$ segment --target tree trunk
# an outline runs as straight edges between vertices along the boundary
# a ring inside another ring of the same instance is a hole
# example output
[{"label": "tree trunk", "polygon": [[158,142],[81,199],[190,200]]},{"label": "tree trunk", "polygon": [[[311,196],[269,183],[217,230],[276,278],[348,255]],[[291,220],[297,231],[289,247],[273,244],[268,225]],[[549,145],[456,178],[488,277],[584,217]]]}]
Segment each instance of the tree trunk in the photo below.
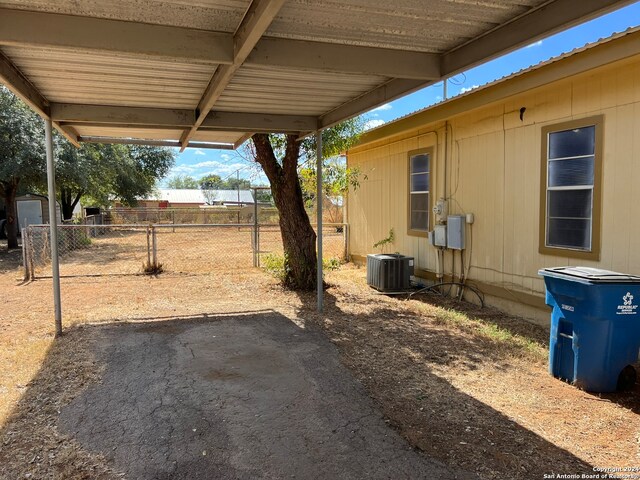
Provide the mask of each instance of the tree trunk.
[{"label": "tree trunk", "polygon": [[2,195],[5,203],[7,215],[6,222],[6,228],[8,244],[8,249],[18,248],[18,240],[17,236],[18,232],[18,223],[15,198],[16,200],[17,189],[19,182],[19,178],[15,177],[11,177],[8,181],[2,181],[2,188],[0,188],[0,192]]},{"label": "tree trunk", "polygon": [[60,193],[61,204],[62,210],[62,216],[63,220],[71,220],[73,216],[73,212],[82,195],[82,192],[76,193],[75,198],[70,190],[63,188]]},{"label": "tree trunk", "polygon": [[308,216],[304,208],[304,202],[297,169],[300,146],[296,135],[288,135],[285,154],[281,166],[275,156],[268,135],[264,134],[256,134],[252,136],[256,152],[256,160],[262,167],[270,183],[275,204],[279,214],[279,222],[285,257],[285,286],[295,290],[312,290],[316,288],[316,274],[317,270],[316,261],[316,234],[312,227]]}]

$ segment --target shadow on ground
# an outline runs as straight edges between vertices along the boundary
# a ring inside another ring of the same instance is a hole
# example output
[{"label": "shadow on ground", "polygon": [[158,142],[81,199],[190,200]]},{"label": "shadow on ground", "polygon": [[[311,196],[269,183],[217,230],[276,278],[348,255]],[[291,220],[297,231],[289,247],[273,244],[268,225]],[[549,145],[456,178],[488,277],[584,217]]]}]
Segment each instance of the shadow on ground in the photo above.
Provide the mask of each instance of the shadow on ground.
[{"label": "shadow on ground", "polygon": [[250,479],[263,478],[354,479],[475,478],[453,470],[413,450],[394,430],[390,429],[362,387],[341,364],[336,349],[318,329],[302,327],[276,312],[265,311],[185,319],[86,326],[72,330],[52,348],[38,376],[31,382],[15,412],[0,434],[0,461],[8,478],[55,476],[67,478],[105,478],[122,473],[128,479]]},{"label": "shadow on ground", "polygon": [[[462,375],[489,365],[494,370],[513,373],[512,357],[521,355],[516,346],[504,345],[497,347],[495,342],[480,336],[466,335],[456,329],[430,324],[422,317],[378,304],[357,314],[340,308],[330,288],[325,295],[325,308],[322,316],[315,313],[316,304],[313,294],[299,294],[303,305],[298,314],[323,328],[338,347],[344,362],[365,386],[389,421],[411,444],[432,457],[488,478],[541,478],[544,473],[560,472],[569,474],[592,473],[593,467],[572,454],[519,425],[515,419],[510,418],[459,390],[437,372],[443,368],[456,369]],[[533,331],[533,337],[538,341],[540,327],[518,327],[513,319],[502,314],[500,319],[494,321],[489,313],[471,305],[466,307],[474,316],[521,334]],[[436,305],[454,308],[450,303],[439,301]]]},{"label": "shadow on ground", "polygon": [[18,273],[17,269],[21,266],[22,260],[22,252],[21,248],[7,250],[7,240],[0,240],[0,274],[2,274],[14,270]]}]

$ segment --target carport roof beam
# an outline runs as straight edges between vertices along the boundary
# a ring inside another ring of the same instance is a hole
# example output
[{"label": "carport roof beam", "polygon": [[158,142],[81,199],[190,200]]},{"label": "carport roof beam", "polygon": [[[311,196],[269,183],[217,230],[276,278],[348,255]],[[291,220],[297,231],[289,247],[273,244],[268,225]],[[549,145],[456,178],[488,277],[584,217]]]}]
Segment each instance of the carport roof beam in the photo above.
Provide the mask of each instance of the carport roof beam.
[{"label": "carport roof beam", "polygon": [[226,33],[207,31],[189,28],[148,24],[108,19],[0,8],[0,45],[38,47],[67,48],[106,53],[131,54],[174,59],[186,59],[213,64],[230,64],[233,60],[233,35]]},{"label": "carport roof beam", "polygon": [[[4,55],[0,51],[0,82],[4,83],[10,90],[20,98],[45,120],[50,119],[50,106],[49,102],[17,67]],[[76,136],[69,132],[61,128],[57,121],[51,124],[74,145],[79,146]]]},{"label": "carport roof beam", "polygon": [[[176,140],[161,140],[145,139],[127,138],[111,137],[89,136],[81,136],[77,139],[83,143],[116,144],[141,145],[158,146],[173,147],[177,148],[181,146],[180,142]],[[229,150],[233,150],[236,148],[234,144],[212,143],[206,142],[189,142],[188,146],[191,148]]]}]

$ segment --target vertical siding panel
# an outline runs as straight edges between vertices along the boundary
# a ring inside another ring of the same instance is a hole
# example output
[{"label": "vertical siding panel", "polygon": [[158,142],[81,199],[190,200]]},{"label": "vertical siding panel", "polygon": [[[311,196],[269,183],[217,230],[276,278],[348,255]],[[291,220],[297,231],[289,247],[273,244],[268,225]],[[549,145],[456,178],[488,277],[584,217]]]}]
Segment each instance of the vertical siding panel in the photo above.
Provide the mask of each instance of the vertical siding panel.
[{"label": "vertical siding panel", "polygon": [[[640,178],[640,135],[637,134],[640,132],[640,100],[632,106],[633,110],[630,122],[633,133],[630,138],[631,171],[627,178],[630,185],[630,195],[628,200],[633,207],[632,215],[627,220],[629,224],[629,235],[628,239],[629,249],[629,261],[628,272],[633,274],[640,275],[640,221],[638,221],[637,205],[640,205],[640,190],[639,186]],[[638,90],[640,92],[640,83],[637,84]],[[636,73],[640,74],[640,70]]]},{"label": "vertical siding panel", "polygon": [[[494,151],[493,160],[492,162],[495,166],[495,174],[493,180],[492,187],[494,194],[494,203],[492,208],[495,210],[494,233],[495,242],[494,245],[494,268],[504,273],[504,207],[505,197],[504,193],[505,177],[505,133],[502,124],[502,116],[501,114],[500,125],[500,130],[492,135],[492,140]],[[499,283],[505,282],[503,273],[497,274]]]},{"label": "vertical siding panel", "polygon": [[597,106],[597,110],[609,108],[619,105],[618,101],[619,93],[619,86],[617,80],[617,76],[616,72],[606,71],[596,75],[597,82],[599,87],[600,97],[600,105]]},{"label": "vertical siding panel", "polygon": [[616,253],[615,246],[611,233],[615,231],[618,208],[616,200],[617,195],[615,190],[617,155],[616,136],[616,132],[620,126],[615,109],[606,110],[603,126],[604,130],[602,192],[602,206],[601,229],[602,233],[601,242],[601,256],[599,264],[602,268],[611,269],[614,263],[614,257]]},{"label": "vertical siding panel", "polygon": [[631,68],[630,71],[619,70],[611,75],[612,81],[614,86],[613,90],[615,94],[615,100],[612,104],[612,106],[629,104],[634,102],[634,90],[633,88],[634,84],[637,80],[634,75],[639,75],[640,73],[637,68]]},{"label": "vertical siding panel", "polygon": [[581,81],[574,81],[572,84],[572,115],[575,116],[583,115],[587,112],[589,107],[588,102],[588,83],[583,80]]},{"label": "vertical siding panel", "polygon": [[522,174],[521,157],[516,152],[516,146],[519,132],[522,128],[514,128],[504,132],[504,179],[503,250],[503,268],[506,273],[503,277],[505,282],[512,284],[520,281],[520,277],[514,277],[512,274],[518,271],[516,250],[520,249],[520,246],[516,239],[516,229],[519,225],[517,214],[516,212],[518,203],[517,200],[518,194],[521,190]]},{"label": "vertical siding panel", "polygon": [[595,112],[602,109],[602,100],[603,100],[601,79],[598,75],[593,75],[589,77],[587,84],[587,113]]},{"label": "vertical siding panel", "polygon": [[607,203],[609,216],[613,216],[613,223],[612,230],[603,232],[612,244],[615,254],[612,258],[611,269],[619,271],[629,271],[629,239],[630,231],[629,227],[634,217],[632,210],[632,205],[629,200],[632,194],[632,184],[629,177],[633,170],[632,156],[633,120],[632,116],[634,111],[633,105],[625,105],[615,109],[609,116],[616,115],[616,130],[609,130],[609,137],[612,141],[615,151],[614,155],[607,157],[609,165],[608,173],[614,177],[609,179],[608,185],[612,185],[611,189],[614,196],[612,203]]},{"label": "vertical siding panel", "polygon": [[519,201],[523,208],[519,213],[521,225],[517,234],[518,242],[521,246],[518,255],[520,262],[518,273],[532,281],[532,286],[538,280],[537,272],[541,266],[537,261],[539,244],[539,204],[540,194],[541,142],[540,129],[535,124],[522,129],[519,145],[524,146],[521,153],[523,159],[522,166],[522,186],[521,195],[524,195],[524,201]]}]

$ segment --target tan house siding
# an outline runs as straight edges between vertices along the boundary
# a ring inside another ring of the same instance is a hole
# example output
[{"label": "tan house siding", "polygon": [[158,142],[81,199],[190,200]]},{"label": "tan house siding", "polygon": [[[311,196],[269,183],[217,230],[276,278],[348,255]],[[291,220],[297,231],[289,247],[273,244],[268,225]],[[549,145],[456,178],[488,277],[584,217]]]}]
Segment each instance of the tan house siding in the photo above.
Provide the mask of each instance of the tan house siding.
[{"label": "tan house siding", "polygon": [[[467,228],[466,260],[471,262],[470,279],[486,285],[498,296],[516,301],[519,294],[528,294],[542,298],[545,286],[536,273],[540,268],[573,264],[578,264],[640,274],[640,218],[637,208],[640,203],[640,55],[536,88],[451,117],[357,147],[347,154],[349,166],[359,166],[368,179],[362,181],[360,189],[349,193],[350,253],[359,257],[373,252],[372,245],[394,228],[396,241],[388,250],[415,256],[418,269],[435,271],[435,250],[425,238],[407,236],[407,152],[434,145],[432,199],[449,196],[449,213],[474,213],[476,222]],[[603,157],[600,261],[577,260],[566,256],[539,254],[540,186],[542,127],[597,115],[603,115]],[[445,274],[451,274],[453,254],[449,250],[445,256]],[[447,186],[445,194],[445,140],[447,144]],[[459,275],[460,259],[456,252],[455,273]],[[525,110],[521,121],[520,113],[522,106]]]}]

